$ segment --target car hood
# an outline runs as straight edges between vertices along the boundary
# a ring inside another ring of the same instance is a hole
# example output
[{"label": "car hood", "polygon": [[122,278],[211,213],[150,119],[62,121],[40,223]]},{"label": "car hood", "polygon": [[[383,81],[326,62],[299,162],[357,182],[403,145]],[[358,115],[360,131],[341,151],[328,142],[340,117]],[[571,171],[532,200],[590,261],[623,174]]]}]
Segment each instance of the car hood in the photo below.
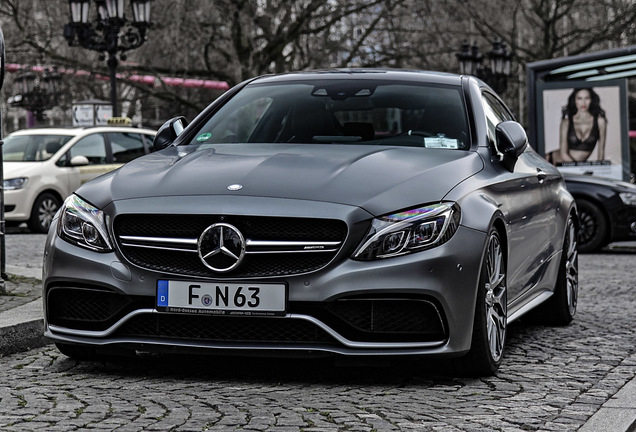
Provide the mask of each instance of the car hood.
[{"label": "car hood", "polygon": [[626,189],[632,192],[636,192],[636,185],[623,181],[615,179],[594,176],[586,175],[571,174],[567,173],[562,175],[567,184],[568,182],[590,184],[604,186],[609,188],[618,189],[616,188]]},{"label": "car hood", "polygon": [[9,179],[19,177],[28,177],[34,170],[37,174],[43,167],[43,162],[3,162],[3,175],[4,179]]},{"label": "car hood", "polygon": [[118,170],[85,184],[76,193],[101,209],[111,201],[144,197],[208,195],[253,196],[305,200],[343,204],[361,207],[376,215],[390,212],[421,204],[440,201],[455,185],[483,169],[483,162],[476,152],[435,149],[349,145],[288,145],[224,144],[172,147],[134,160]]}]

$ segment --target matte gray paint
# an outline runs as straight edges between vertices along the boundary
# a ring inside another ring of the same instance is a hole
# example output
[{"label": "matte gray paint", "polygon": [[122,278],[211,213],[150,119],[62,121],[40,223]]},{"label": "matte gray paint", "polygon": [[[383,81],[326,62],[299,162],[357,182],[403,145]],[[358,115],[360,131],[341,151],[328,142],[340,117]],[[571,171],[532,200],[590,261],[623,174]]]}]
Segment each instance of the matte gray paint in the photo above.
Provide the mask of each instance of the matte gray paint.
[{"label": "matte gray paint", "polygon": [[[529,148],[520,155],[512,172],[506,169],[488,139],[480,93],[483,83],[471,78],[434,74],[382,72],[393,79],[428,80],[464,86],[471,123],[472,152],[431,149],[342,145],[223,145],[197,151],[197,146],[171,147],[140,159],[81,187],[78,194],[110,215],[129,212],[153,214],[175,212],[336,218],[346,221],[350,230],[342,250],[329,266],[320,271],[281,279],[289,284],[290,301],[322,301],[356,293],[411,293],[428,294],[439,300],[448,319],[450,339],[444,346],[405,350],[377,349],[333,350],[350,354],[405,354],[460,355],[470,348],[477,282],[484,254],[486,234],[492,225],[500,227],[507,254],[510,315],[525,311],[525,307],[547,297],[554,287],[567,217],[575,205],[557,171]],[[442,200],[458,202],[462,212],[460,229],[447,243],[426,251],[377,261],[353,261],[350,256],[365,234],[372,217]],[[44,264],[44,290],[56,283],[92,283],[130,294],[154,296],[157,277],[170,277],[130,265],[131,282],[111,277],[111,262],[124,261],[118,252],[98,254],[70,245],[55,236],[56,220],[47,240],[49,247]],[[102,340],[54,333],[47,328],[47,335],[57,340],[100,344],[135,341]],[[190,137],[206,116],[204,112],[183,133]],[[265,78],[266,80],[307,79],[306,74]],[[227,191],[229,184],[243,184],[240,191]],[[357,72],[354,79],[366,79],[367,75]]]},{"label": "matte gray paint", "polygon": [[[417,148],[344,145],[290,145],[224,144],[226,145],[172,147],[133,161],[113,172],[81,187],[76,193],[98,207],[103,207],[115,197],[119,199],[181,195],[185,189],[190,196],[211,195],[250,196],[295,199],[336,203],[362,207],[375,216],[423,204],[438,202],[457,184],[481,170],[483,166],[483,160],[474,152]],[[228,191],[227,186],[238,183],[244,187],[238,191]]]}]

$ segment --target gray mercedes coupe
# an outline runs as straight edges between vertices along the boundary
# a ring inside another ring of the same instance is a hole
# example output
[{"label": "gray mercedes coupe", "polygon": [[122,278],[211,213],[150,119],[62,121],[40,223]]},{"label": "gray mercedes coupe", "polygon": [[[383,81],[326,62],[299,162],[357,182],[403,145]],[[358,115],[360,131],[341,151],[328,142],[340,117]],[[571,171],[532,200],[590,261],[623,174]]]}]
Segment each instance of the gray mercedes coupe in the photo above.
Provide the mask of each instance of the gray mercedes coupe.
[{"label": "gray mercedes coupe", "polygon": [[158,351],[198,351],[235,354],[452,357],[459,374],[493,375],[501,364],[508,324],[531,311],[547,323],[566,326],[575,314],[578,294],[577,217],[575,203],[558,171],[529,146],[525,131],[491,88],[473,77],[429,72],[386,70],[336,70],[304,72],[260,77],[239,84],[217,99],[188,125],[182,116],[163,125],[154,140],[156,151],[81,186],[61,207],[48,233],[43,272],[45,333],[66,356],[83,359],[112,354]]}]

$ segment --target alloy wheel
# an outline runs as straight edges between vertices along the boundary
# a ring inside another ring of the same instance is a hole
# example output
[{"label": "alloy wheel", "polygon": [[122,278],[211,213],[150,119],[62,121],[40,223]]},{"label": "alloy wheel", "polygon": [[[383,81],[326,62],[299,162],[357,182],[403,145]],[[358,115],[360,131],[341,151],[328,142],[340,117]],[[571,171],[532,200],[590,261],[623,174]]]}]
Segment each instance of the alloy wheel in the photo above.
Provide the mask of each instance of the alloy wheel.
[{"label": "alloy wheel", "polygon": [[594,218],[591,213],[582,211],[580,214],[580,218],[581,228],[579,234],[582,242],[586,243],[590,241],[596,235],[597,231],[597,226]]},{"label": "alloy wheel", "polygon": [[54,199],[48,198],[42,201],[40,206],[38,210],[38,217],[39,223],[42,228],[46,230],[50,227],[52,221],[59,207],[57,203]]},{"label": "alloy wheel", "polygon": [[486,271],[487,281],[485,285],[485,290],[486,322],[488,343],[493,360],[497,363],[502,357],[505,341],[507,322],[507,293],[504,260],[501,244],[498,236],[494,232],[489,239],[486,260]]},{"label": "alloy wheel", "polygon": [[567,235],[566,239],[567,243],[564,248],[566,255],[565,263],[567,303],[569,309],[570,315],[574,315],[576,311],[578,296],[578,258],[577,237],[575,225],[571,218],[569,218],[566,229],[567,229]]}]

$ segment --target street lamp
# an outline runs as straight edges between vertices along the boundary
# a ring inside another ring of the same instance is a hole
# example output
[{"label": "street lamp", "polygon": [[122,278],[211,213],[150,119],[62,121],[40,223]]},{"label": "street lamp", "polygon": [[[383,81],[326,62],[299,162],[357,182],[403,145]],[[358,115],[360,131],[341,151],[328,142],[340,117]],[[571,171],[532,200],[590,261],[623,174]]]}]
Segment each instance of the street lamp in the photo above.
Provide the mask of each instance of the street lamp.
[{"label": "street lamp", "polygon": [[50,68],[45,68],[42,72],[42,77],[38,80],[34,71],[30,69],[23,70],[18,73],[14,81],[14,95],[9,98],[8,102],[11,105],[23,108],[33,113],[39,122],[42,120],[44,111],[52,108],[58,104],[58,96],[61,77],[54,66]]},{"label": "street lamp", "polygon": [[512,54],[507,49],[505,43],[497,40],[493,42],[493,49],[486,54],[489,60],[489,66],[483,66],[483,56],[479,51],[479,47],[474,43],[471,47],[466,40],[463,44],[460,52],[456,54],[458,61],[461,74],[473,75],[481,79],[491,86],[497,93],[505,92],[510,75]]},{"label": "street lamp", "polygon": [[[5,237],[6,231],[4,209],[4,191],[3,187],[0,187],[0,293],[6,293],[5,279],[7,279],[6,270],[6,254]],[[0,26],[0,90],[1,90],[4,82],[5,70],[5,43],[3,33]],[[0,148],[0,181],[4,184],[3,157],[3,153]],[[3,146],[2,135],[2,114],[0,111],[0,146]]]},{"label": "street lamp", "polygon": [[145,42],[147,29],[151,26],[150,17],[150,4],[152,0],[130,0],[133,17],[132,21],[127,20],[125,13],[124,0],[94,0],[97,10],[94,21],[89,23],[91,0],[69,0],[71,21],[64,26],[64,35],[70,46],[77,46],[103,53],[99,58],[103,61],[108,53],[107,64],[109,68],[110,82],[111,86],[110,95],[114,118],[119,116],[117,101],[116,76],[116,70],[119,62],[117,56],[119,51],[121,60],[125,60],[124,52],[137,48]]}]

